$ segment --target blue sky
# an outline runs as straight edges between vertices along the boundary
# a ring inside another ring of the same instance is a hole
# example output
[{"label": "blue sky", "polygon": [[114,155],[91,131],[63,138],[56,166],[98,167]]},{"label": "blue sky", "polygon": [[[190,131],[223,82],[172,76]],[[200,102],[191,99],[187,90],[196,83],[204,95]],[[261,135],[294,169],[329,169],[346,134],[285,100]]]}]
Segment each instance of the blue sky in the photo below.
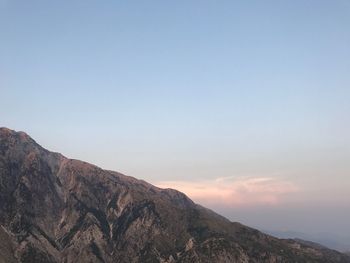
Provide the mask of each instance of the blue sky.
[{"label": "blue sky", "polygon": [[[44,146],[73,158],[83,159],[109,169],[117,170],[159,185],[178,187],[196,200],[237,221],[241,221],[269,230],[276,226],[281,229],[322,231],[343,232],[343,228],[350,229],[343,209],[349,209],[350,165],[350,2],[346,0],[326,1],[67,1],[32,1],[0,0],[0,125],[19,130],[24,130]],[[271,218],[266,214],[261,214],[261,220],[255,215],[256,211],[271,211]],[[215,203],[203,198],[212,192],[211,198],[219,201]],[[309,218],[326,218],[311,224]],[[224,185],[226,191],[224,196],[218,196]],[[207,190],[201,193],[198,188]]]}]

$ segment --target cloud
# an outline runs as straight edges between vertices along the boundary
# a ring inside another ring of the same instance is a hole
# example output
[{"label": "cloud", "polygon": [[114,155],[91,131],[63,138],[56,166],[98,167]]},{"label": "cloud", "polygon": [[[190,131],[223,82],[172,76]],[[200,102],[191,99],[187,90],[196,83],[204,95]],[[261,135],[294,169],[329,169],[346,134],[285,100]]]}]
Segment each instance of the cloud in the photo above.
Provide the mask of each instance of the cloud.
[{"label": "cloud", "polygon": [[241,206],[268,205],[275,205],[283,203],[287,195],[298,192],[300,188],[290,181],[269,177],[222,177],[211,180],[193,181],[167,181],[156,183],[155,185],[161,188],[171,188],[176,189],[186,194],[195,201],[204,205],[220,205],[236,207]]}]

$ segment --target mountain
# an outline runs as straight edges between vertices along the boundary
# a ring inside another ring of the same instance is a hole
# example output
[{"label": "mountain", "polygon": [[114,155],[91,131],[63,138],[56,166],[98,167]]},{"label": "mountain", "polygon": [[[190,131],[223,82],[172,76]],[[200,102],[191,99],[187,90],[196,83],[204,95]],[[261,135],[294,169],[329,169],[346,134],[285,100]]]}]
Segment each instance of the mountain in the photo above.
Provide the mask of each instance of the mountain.
[{"label": "mountain", "polygon": [[283,239],[289,238],[306,240],[314,242],[339,251],[345,252],[349,250],[350,248],[350,237],[343,235],[343,236],[338,234],[330,233],[305,233],[293,231],[280,231],[266,230],[262,230],[262,232],[275,236],[279,238],[285,238]]},{"label": "mountain", "polygon": [[5,128],[0,128],[0,262],[56,263],[83,262],[215,262],[350,262],[349,257],[336,251],[293,240],[278,239],[238,223],[234,223],[195,203],[182,193],[171,189],[161,189],[145,182],[116,172],[104,170],[88,163],[67,158],[60,154],[51,152],[43,148],[24,132],[18,132]]}]

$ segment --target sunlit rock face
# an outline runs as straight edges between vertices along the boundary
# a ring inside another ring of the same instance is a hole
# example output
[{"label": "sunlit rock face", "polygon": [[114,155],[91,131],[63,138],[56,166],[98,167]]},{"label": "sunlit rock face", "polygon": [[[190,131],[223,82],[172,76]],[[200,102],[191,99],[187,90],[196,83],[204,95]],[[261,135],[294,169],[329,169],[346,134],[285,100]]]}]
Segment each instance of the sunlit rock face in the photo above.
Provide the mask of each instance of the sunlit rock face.
[{"label": "sunlit rock face", "polygon": [[103,170],[93,165],[81,161],[68,159],[58,153],[49,152],[39,145],[25,133],[0,128],[0,263],[5,262],[63,262],[192,262],[350,262],[349,257],[335,251],[292,240],[281,240],[261,233],[238,223],[233,223],[207,209],[195,204],[183,194],[175,190],[158,188],[143,181],[114,172]]}]

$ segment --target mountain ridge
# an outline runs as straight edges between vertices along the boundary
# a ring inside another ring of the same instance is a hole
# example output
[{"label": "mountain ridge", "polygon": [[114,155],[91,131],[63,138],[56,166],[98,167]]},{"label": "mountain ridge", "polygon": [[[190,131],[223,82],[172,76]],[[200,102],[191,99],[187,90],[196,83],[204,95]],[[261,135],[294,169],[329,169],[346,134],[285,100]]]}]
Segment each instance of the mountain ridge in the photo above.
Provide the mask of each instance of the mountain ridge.
[{"label": "mountain ridge", "polygon": [[25,132],[16,132],[7,128],[0,128],[0,262],[143,262],[304,262],[350,262],[349,257],[336,251],[315,247],[305,242],[278,239],[236,222],[232,222],[208,209],[196,204],[184,194],[174,189],[161,189],[146,182],[117,172],[105,170],[94,165],[82,161],[67,158],[61,154],[51,152],[42,147]]}]

